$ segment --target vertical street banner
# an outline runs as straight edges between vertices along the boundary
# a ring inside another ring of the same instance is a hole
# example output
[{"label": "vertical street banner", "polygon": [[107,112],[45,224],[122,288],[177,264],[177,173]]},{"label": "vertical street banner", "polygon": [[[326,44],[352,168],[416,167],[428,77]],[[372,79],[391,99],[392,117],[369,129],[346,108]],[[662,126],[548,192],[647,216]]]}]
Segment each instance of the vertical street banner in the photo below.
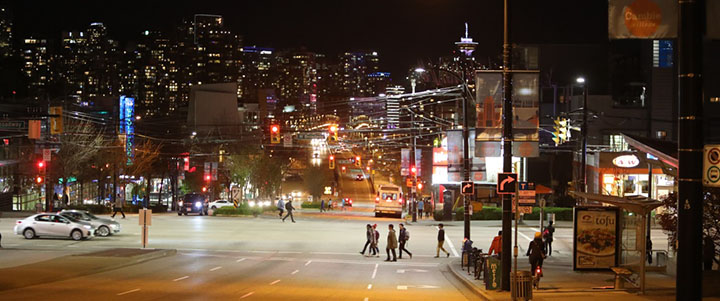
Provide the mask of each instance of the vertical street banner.
[{"label": "vertical street banner", "polygon": [[678,0],[610,0],[608,3],[608,33],[610,39],[665,39],[677,37]]},{"label": "vertical street banner", "polygon": [[119,133],[125,137],[126,165],[131,166],[133,163],[135,154],[134,133],[134,127],[135,113],[134,111],[135,99],[124,95],[120,95],[119,112]]},{"label": "vertical street banner", "polygon": [[218,162],[212,162],[211,168],[211,177],[213,181],[217,181],[218,179]]},{"label": "vertical street banner", "polygon": [[[460,182],[464,180],[463,167],[463,160],[464,150],[462,131],[460,130],[451,130],[447,132],[447,180],[452,183],[456,182]],[[470,162],[470,180],[476,182],[486,182],[488,181],[485,158],[476,156],[476,133],[470,130],[468,139]]]},{"label": "vertical street banner", "polygon": [[28,123],[28,139],[40,139],[41,135],[41,120],[29,120]]},{"label": "vertical street banner", "polygon": [[408,148],[405,148],[401,149],[401,176],[407,176],[409,175],[410,161],[410,149]]},{"label": "vertical street banner", "polygon": [[539,157],[539,72],[533,71],[520,71],[513,73],[513,92],[512,96],[513,106],[513,133],[512,152],[515,157]]},{"label": "vertical street banner", "polygon": [[417,175],[418,177],[422,176],[422,151],[419,149],[417,149],[415,153],[415,156],[414,165],[416,168]]},{"label": "vertical street banner", "polygon": [[502,75],[501,71],[484,71],[476,73],[476,137],[477,141],[494,141],[498,142],[502,140],[502,113],[503,101],[502,97],[503,89]]},{"label": "vertical street banner", "polygon": [[575,207],[574,229],[573,268],[576,270],[589,269],[608,269],[617,266],[619,255],[619,235],[620,233],[618,219],[619,212],[617,208],[605,207]]}]

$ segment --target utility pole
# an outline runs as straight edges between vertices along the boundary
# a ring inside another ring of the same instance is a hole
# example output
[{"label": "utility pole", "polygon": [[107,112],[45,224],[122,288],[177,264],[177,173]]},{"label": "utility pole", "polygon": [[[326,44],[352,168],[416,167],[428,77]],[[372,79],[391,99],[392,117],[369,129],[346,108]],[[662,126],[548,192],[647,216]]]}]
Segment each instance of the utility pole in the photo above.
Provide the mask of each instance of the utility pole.
[{"label": "utility pole", "polygon": [[[469,155],[469,122],[467,104],[469,96],[464,96],[462,99],[463,125],[462,127],[463,147],[463,171],[464,181],[469,182],[470,180],[470,161],[471,159]],[[470,240],[470,220],[471,216],[470,207],[470,201],[467,195],[463,194],[464,218],[464,238]],[[463,90],[460,92],[464,95],[467,93],[465,76],[465,71],[463,68],[461,77]]]},{"label": "utility pole", "polygon": [[[503,49],[503,97],[504,97],[502,114],[503,122],[503,172],[512,172],[512,115],[512,84],[511,61],[510,26],[510,0],[504,0],[504,26]],[[502,246],[501,250],[502,258],[501,266],[502,274],[501,288],[506,291],[510,291],[511,249],[511,231],[512,207],[511,195],[503,195],[502,204]]]},{"label": "utility pole", "polygon": [[702,66],[702,43],[703,27],[701,23],[704,18],[703,1],[679,1],[678,52],[678,173],[678,225],[677,229],[678,237],[677,275],[683,275],[676,278],[676,300],[700,300],[702,296],[702,268],[701,264],[702,252],[703,188],[701,180],[703,161],[702,109],[703,105]]},{"label": "utility pole", "polygon": [[[586,166],[587,162],[587,148],[588,126],[588,89],[586,80],[584,78],[578,78],[578,83],[582,79],[583,89],[583,119],[581,128],[582,134],[582,148],[581,152],[582,156],[581,161],[581,177],[580,190],[583,192],[587,192],[587,170]],[[586,203],[586,200],[583,201]]]},{"label": "utility pole", "polygon": [[417,202],[416,198],[417,194],[417,171],[419,170],[415,160],[417,151],[416,146],[416,134],[414,129],[415,125],[415,119],[414,121],[415,112],[409,109],[411,117],[411,126],[412,128],[411,132],[413,136],[413,145],[411,158],[412,162],[411,166],[415,168],[416,172],[412,172],[412,177],[414,177],[413,181],[412,194],[412,202],[410,208],[412,211],[412,222],[417,222]]}]

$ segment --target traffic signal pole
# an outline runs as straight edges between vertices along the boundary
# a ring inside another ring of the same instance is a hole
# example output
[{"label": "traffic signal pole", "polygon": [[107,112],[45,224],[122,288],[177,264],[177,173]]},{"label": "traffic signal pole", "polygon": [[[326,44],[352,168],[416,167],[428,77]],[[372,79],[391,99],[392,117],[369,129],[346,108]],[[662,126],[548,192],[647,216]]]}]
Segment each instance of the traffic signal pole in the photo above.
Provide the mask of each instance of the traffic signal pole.
[{"label": "traffic signal pole", "polygon": [[705,1],[679,1],[678,50],[678,186],[677,257],[676,300],[700,300],[702,296],[702,239],[703,201],[702,173],[703,157],[702,109],[703,105],[702,66],[702,42],[704,11],[701,6]]},{"label": "traffic signal pole", "polygon": [[[504,0],[504,29],[503,52],[503,108],[502,112],[503,124],[503,172],[511,172],[512,158],[512,147],[511,143],[512,137],[512,99],[511,95],[512,91],[511,72],[511,57],[510,30],[509,26],[510,20],[510,9],[509,0]],[[512,207],[511,195],[503,195],[502,204],[502,234],[501,265],[502,275],[501,288],[506,291],[510,291],[511,249],[511,231]]]}]

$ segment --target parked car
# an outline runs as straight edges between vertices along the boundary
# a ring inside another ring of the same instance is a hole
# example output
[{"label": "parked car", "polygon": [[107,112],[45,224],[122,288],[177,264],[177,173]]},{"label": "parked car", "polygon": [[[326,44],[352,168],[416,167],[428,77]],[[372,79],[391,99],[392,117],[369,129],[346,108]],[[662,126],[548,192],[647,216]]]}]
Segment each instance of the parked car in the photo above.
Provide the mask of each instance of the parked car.
[{"label": "parked car", "polygon": [[187,215],[190,213],[197,213],[200,215],[208,215],[208,200],[204,195],[195,193],[189,193],[184,195],[182,199],[178,203],[179,208],[178,215]]},{"label": "parked car", "polygon": [[121,224],[113,220],[105,218],[100,218],[94,215],[87,211],[81,210],[67,210],[65,209],[60,212],[60,215],[64,216],[68,216],[77,220],[86,222],[91,224],[95,229],[94,235],[105,237],[114,234],[119,233],[121,229]]},{"label": "parked car", "polygon": [[22,220],[17,220],[14,230],[15,234],[24,236],[27,239],[32,239],[38,237],[69,237],[76,241],[92,237],[95,230],[91,224],[68,216],[62,216],[56,213],[39,213],[31,216]]},{"label": "parked car", "polygon": [[213,202],[211,202],[209,203],[208,207],[214,210],[215,209],[225,207],[234,207],[234,203],[230,201],[226,200],[217,200]]}]

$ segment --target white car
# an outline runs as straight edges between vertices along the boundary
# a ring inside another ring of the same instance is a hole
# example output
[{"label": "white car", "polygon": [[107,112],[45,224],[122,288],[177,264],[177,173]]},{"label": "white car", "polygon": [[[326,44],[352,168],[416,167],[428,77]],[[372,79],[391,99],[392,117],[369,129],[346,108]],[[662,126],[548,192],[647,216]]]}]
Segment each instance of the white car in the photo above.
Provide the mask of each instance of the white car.
[{"label": "white car", "polygon": [[215,209],[225,207],[234,207],[234,203],[230,201],[226,200],[217,200],[213,202],[211,202],[208,204],[209,208],[214,210]]},{"label": "white car", "polygon": [[92,237],[95,229],[90,223],[84,222],[68,216],[63,216],[53,213],[40,213],[21,220],[17,220],[14,230],[15,234],[24,236],[27,239],[32,239],[38,237],[69,237],[76,241]]}]

